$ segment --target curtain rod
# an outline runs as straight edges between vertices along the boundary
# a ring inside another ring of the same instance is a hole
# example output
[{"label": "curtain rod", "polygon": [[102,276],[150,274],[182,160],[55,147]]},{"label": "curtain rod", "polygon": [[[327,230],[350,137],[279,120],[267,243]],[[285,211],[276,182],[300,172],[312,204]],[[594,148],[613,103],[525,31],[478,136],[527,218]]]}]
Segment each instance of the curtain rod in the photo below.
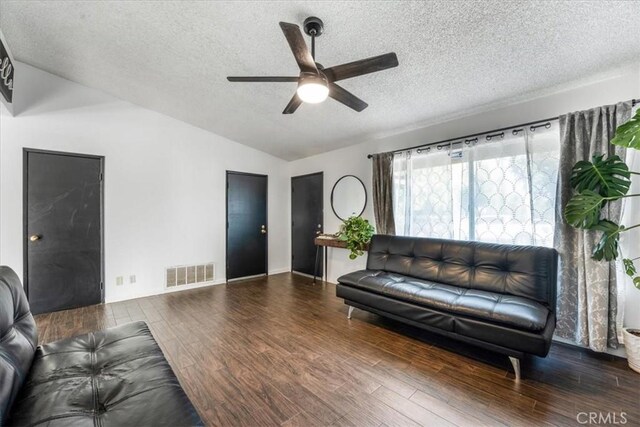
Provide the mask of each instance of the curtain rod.
[{"label": "curtain rod", "polygon": [[[394,154],[403,152],[404,151],[411,151],[417,149],[424,148],[451,142],[458,140],[462,142],[467,139],[490,133],[492,134],[515,128],[519,128],[528,126],[539,127],[545,126],[547,122],[558,120],[559,116],[554,117],[521,124],[483,132],[471,134],[469,135],[423,144],[392,151]],[[631,99],[632,107],[640,103],[640,99]],[[371,159],[373,154],[368,154],[366,158]],[[544,122],[545,124],[533,126]]]}]

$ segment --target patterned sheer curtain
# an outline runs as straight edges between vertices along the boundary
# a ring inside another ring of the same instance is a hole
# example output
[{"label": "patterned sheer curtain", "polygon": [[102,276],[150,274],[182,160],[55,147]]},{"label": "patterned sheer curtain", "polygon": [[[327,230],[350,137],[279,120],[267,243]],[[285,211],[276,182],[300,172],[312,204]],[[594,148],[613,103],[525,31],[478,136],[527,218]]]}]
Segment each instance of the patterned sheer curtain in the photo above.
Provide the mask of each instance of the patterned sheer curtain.
[{"label": "patterned sheer curtain", "polygon": [[553,246],[556,185],[559,159],[559,134],[557,121],[550,121],[547,126],[518,128],[494,134],[482,135],[475,138],[433,146],[421,150],[397,154],[394,158],[394,208],[397,234],[403,235],[530,245]]}]

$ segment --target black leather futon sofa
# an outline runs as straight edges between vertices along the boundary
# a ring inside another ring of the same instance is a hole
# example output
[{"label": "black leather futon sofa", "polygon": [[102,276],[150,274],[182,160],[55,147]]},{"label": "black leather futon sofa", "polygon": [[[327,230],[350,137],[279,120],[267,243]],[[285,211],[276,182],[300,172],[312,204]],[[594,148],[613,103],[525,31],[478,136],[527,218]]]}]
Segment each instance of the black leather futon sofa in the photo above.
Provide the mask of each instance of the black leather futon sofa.
[{"label": "black leather futon sofa", "polygon": [[9,267],[0,266],[0,426],[31,426],[36,425],[59,426],[181,426],[204,425],[182,388],[145,323],[137,322],[98,332],[37,346],[37,331],[25,294],[17,276]]},{"label": "black leather futon sofa", "polygon": [[541,356],[548,354],[556,322],[555,309],[558,254],[554,249],[541,247],[505,245],[437,239],[374,235],[370,244],[366,269],[343,275],[338,279],[337,296],[344,299],[349,308],[349,319],[354,307],[375,313],[491,350],[508,355],[513,365],[516,379],[520,378],[520,359],[525,353]]}]

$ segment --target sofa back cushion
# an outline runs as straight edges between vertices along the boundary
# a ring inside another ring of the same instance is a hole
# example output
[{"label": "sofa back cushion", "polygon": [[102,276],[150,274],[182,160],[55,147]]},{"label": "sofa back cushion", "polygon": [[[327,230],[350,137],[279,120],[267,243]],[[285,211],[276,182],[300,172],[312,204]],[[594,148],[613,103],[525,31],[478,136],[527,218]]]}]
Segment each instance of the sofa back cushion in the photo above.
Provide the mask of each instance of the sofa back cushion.
[{"label": "sofa back cushion", "polygon": [[31,366],[37,345],[37,332],[35,322],[31,314],[25,293],[17,275],[10,267],[0,266],[0,425],[3,425],[7,418],[10,408],[24,381]]},{"label": "sofa back cushion", "polygon": [[543,303],[553,311],[555,307],[558,256],[555,249],[542,247],[508,245],[438,239],[381,235],[374,235],[371,241],[367,263],[367,269],[391,272],[439,283],[523,297]]}]

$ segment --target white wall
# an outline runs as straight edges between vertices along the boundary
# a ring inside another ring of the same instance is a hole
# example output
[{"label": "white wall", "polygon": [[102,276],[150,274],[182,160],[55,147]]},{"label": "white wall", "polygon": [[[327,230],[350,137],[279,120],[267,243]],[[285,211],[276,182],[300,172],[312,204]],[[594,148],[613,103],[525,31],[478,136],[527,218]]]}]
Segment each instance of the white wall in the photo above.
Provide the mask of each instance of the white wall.
[{"label": "white wall", "polygon": [[[164,267],[174,265],[216,262],[216,282],[225,281],[225,170],[235,170],[269,175],[269,272],[288,271],[290,262],[289,235],[289,174],[287,162],[163,115],[128,103],[18,62],[16,74],[15,101],[16,117],[11,117],[3,106],[0,118],[0,263],[11,266],[22,276],[22,147],[83,153],[105,156],[105,292],[107,302],[163,292]],[[115,286],[116,276],[125,276],[125,285]],[[132,274],[137,275],[137,283],[129,284],[127,278]]]},{"label": "white wall", "polygon": [[[369,153],[383,152],[456,137],[553,117],[572,111],[581,110],[640,97],[640,64],[611,71],[605,76],[599,76],[549,91],[545,95],[494,109],[487,108],[483,112],[407,131],[376,140],[363,142],[358,145],[291,162],[291,172],[294,176],[323,170],[325,178],[325,232],[335,232],[341,222],[334,216],[329,203],[331,187],[340,176],[347,174],[353,174],[361,178],[366,185],[368,194],[371,195],[371,161],[365,156]],[[347,256],[349,252],[339,249],[330,249],[328,279],[333,282],[341,275],[356,269],[364,268],[365,256],[351,262]],[[640,305],[640,292],[627,284],[626,301],[627,324],[640,328],[640,313],[637,309]],[[370,196],[363,216],[373,222],[373,214]],[[637,218],[634,224],[640,221],[640,211],[637,206],[628,210]]]}]

